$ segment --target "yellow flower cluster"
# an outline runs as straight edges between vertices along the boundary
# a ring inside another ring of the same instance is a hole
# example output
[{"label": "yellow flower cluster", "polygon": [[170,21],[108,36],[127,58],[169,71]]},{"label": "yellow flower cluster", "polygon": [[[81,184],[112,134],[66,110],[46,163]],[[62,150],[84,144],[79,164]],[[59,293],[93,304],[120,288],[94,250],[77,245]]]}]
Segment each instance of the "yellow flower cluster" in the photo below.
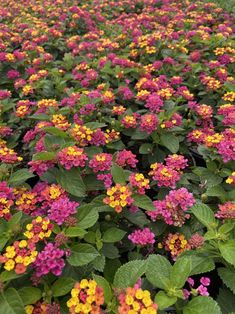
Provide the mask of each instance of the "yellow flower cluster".
[{"label": "yellow flower cluster", "polygon": [[104,303],[104,299],[103,290],[102,288],[98,286],[95,280],[90,280],[84,279],[80,282],[75,284],[74,288],[71,291],[71,297],[67,302],[67,307],[69,308],[69,312],[74,314],[76,313],[85,314],[90,313],[94,313],[98,314],[102,312],[101,311],[100,306]]}]

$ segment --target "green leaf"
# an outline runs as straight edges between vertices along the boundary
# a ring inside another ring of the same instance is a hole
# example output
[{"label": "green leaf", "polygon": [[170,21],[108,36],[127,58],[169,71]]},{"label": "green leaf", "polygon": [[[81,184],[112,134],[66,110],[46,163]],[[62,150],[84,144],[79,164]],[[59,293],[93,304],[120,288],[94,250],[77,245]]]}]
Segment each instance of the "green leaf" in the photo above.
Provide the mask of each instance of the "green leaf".
[{"label": "green leaf", "polygon": [[65,235],[69,237],[78,237],[83,238],[84,236],[84,235],[88,232],[83,229],[79,227],[68,227],[65,232]]},{"label": "green leaf", "polygon": [[42,293],[40,289],[33,287],[24,287],[18,290],[19,296],[20,296],[22,300],[24,305],[34,304],[39,300],[41,299],[42,295]]},{"label": "green leaf", "polygon": [[163,291],[159,291],[156,295],[154,300],[160,310],[163,310],[167,308],[176,303],[177,299],[177,297],[173,296],[169,296]]},{"label": "green leaf", "polygon": [[181,258],[187,257],[187,259],[190,259],[191,265],[190,276],[192,276],[194,275],[208,272],[214,269],[215,267],[215,265],[213,259],[205,255],[200,255],[193,251],[188,251],[190,252],[186,252],[180,256],[179,257],[177,260],[181,260]]},{"label": "green leaf", "polygon": [[75,168],[73,168],[70,170],[61,169],[55,173],[56,179],[57,181],[62,187],[64,189],[72,195],[79,197],[84,197],[86,194],[86,188],[84,183],[81,177],[79,169]]},{"label": "green leaf", "polygon": [[139,151],[139,153],[142,154],[150,154],[152,150],[153,146],[153,144],[148,143],[144,143],[140,146]]},{"label": "green leaf", "polygon": [[42,129],[44,130],[44,131],[49,133],[50,134],[58,136],[63,138],[67,138],[69,137],[67,133],[55,127],[46,127]]},{"label": "green leaf", "polygon": [[233,230],[235,226],[233,222],[225,222],[219,229],[218,231],[221,235],[221,233],[226,234]]},{"label": "green leaf", "polygon": [[40,152],[35,154],[34,154],[32,159],[35,161],[40,160],[46,161],[51,160],[53,160],[55,158],[56,154],[55,152]]},{"label": "green leaf", "polygon": [[22,217],[22,213],[20,210],[19,212],[15,213],[8,222],[8,227],[11,228],[16,226],[14,225],[17,225],[20,221]]},{"label": "green leaf", "polygon": [[223,314],[234,314],[235,312],[235,300],[234,295],[229,289],[225,288],[223,289],[219,289],[219,294],[217,300],[218,303],[221,308]]},{"label": "green leaf", "polygon": [[235,271],[227,268],[218,268],[218,270],[217,270],[220,277],[223,281],[226,286],[232,290],[235,295]]},{"label": "green leaf", "polygon": [[113,284],[115,288],[126,288],[129,286],[133,286],[141,276],[145,273],[147,264],[147,262],[143,260],[135,260],[127,263],[123,265],[119,268],[115,274]]},{"label": "green leaf", "polygon": [[54,297],[58,297],[63,296],[70,292],[73,287],[75,283],[75,281],[73,278],[65,277],[60,277],[59,279],[54,282],[51,288],[52,292]]},{"label": "green leaf", "polygon": [[221,314],[223,314],[222,313],[216,301],[214,301],[211,297],[203,296],[199,296],[194,298],[183,308],[183,314],[201,314],[207,312],[205,313]]},{"label": "green leaf", "polygon": [[191,268],[191,261],[189,258],[185,257],[182,258],[176,261],[171,270],[170,276],[171,286],[172,284],[174,288],[182,288],[184,285],[190,274]]},{"label": "green leaf", "polygon": [[104,296],[106,304],[107,304],[112,300],[112,296],[113,296],[111,288],[107,280],[103,277],[99,276],[95,274],[94,273],[93,277],[96,282],[97,282],[98,286],[102,287],[103,288]]},{"label": "green leaf", "polygon": [[214,228],[217,224],[213,211],[211,210],[209,206],[206,205],[201,203],[198,203],[191,207],[192,214],[193,213],[199,221],[209,229]]},{"label": "green leaf", "polygon": [[148,257],[146,276],[149,282],[155,286],[161,289],[168,290],[170,287],[170,276],[172,269],[172,267],[169,261],[164,257],[160,255],[150,255],[149,259]]},{"label": "green leaf", "polygon": [[113,180],[116,184],[120,184],[125,185],[126,181],[125,177],[125,173],[122,167],[118,166],[117,164],[113,164],[111,169],[111,173],[113,178]]},{"label": "green leaf", "polygon": [[222,200],[224,200],[226,195],[224,194],[226,193],[224,189],[223,189],[221,185],[214,185],[216,186],[209,187],[206,192],[206,195],[210,196],[217,197]]},{"label": "green leaf", "polygon": [[50,117],[46,114],[35,114],[27,117],[30,119],[44,121],[50,121]]},{"label": "green leaf", "polygon": [[100,272],[103,272],[105,267],[106,261],[106,260],[105,256],[101,255],[101,256],[96,257],[93,261],[92,263],[94,267],[94,269]]},{"label": "green leaf", "polygon": [[84,205],[78,208],[78,212],[76,216],[78,220],[77,226],[83,229],[86,229],[92,227],[97,221],[99,217],[98,211],[92,205],[88,204],[86,205]]},{"label": "green leaf", "polygon": [[147,210],[152,211],[156,210],[151,199],[146,195],[133,194],[132,197],[134,200],[134,205],[143,209]]},{"label": "green leaf", "polygon": [[23,274],[16,274],[15,271],[3,271],[0,275],[0,281],[2,282],[6,282],[14,279],[19,278],[23,276]]},{"label": "green leaf", "polygon": [[223,258],[228,262],[235,266],[235,239],[234,239],[224,242],[220,242],[219,245],[219,249]]},{"label": "green leaf", "polygon": [[95,259],[99,254],[98,252],[92,245],[88,244],[78,244],[73,246],[72,245],[71,251],[72,251],[71,255],[67,259],[70,265],[75,266],[83,266],[89,263]]},{"label": "green leaf", "polygon": [[9,314],[25,314],[24,306],[22,300],[17,292],[14,288],[10,288],[4,292],[3,291],[0,295],[0,313]]},{"label": "green leaf", "polygon": [[92,130],[96,130],[94,129],[101,128],[107,126],[107,124],[98,122],[89,122],[84,125]]},{"label": "green leaf", "polygon": [[34,177],[36,176],[32,173],[28,171],[30,170],[26,169],[22,169],[18,170],[12,174],[9,180],[9,184],[12,185],[16,185],[26,181],[26,180],[30,178]]},{"label": "green leaf", "polygon": [[177,153],[179,149],[179,141],[178,137],[174,135],[169,133],[164,133],[166,134],[162,134],[160,138],[161,142],[162,145],[164,146],[173,153]]},{"label": "green leaf", "polygon": [[115,227],[111,227],[113,228],[110,228],[104,232],[103,237],[103,242],[111,243],[120,241],[124,236],[125,236],[126,232],[122,230]]},{"label": "green leaf", "polygon": [[205,181],[207,186],[210,187],[216,186],[221,183],[223,179],[219,176],[217,175],[213,172],[208,170],[209,169],[204,169],[201,173],[200,177]]}]

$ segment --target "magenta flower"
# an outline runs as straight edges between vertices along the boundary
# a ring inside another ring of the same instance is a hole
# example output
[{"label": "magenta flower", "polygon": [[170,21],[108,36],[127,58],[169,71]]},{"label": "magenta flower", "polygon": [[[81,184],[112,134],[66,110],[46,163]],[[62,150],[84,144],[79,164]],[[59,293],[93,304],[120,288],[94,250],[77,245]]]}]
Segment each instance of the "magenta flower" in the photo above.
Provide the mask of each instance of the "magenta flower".
[{"label": "magenta flower", "polygon": [[66,252],[63,250],[58,248],[52,243],[48,243],[43,250],[38,255],[35,262],[32,265],[35,270],[36,274],[36,277],[41,277],[48,274],[50,272],[56,276],[60,276],[65,265],[65,262],[64,257],[66,256]]},{"label": "magenta flower", "polygon": [[65,220],[70,216],[76,213],[77,211],[76,209],[79,205],[79,203],[71,201],[65,196],[60,198],[59,199],[54,201],[48,211],[48,218],[53,221],[55,221],[58,225],[62,225]]},{"label": "magenta flower", "polygon": [[129,235],[128,238],[132,243],[136,245],[145,246],[150,244],[151,245],[155,243],[155,234],[147,227],[142,230],[140,229],[136,230]]}]

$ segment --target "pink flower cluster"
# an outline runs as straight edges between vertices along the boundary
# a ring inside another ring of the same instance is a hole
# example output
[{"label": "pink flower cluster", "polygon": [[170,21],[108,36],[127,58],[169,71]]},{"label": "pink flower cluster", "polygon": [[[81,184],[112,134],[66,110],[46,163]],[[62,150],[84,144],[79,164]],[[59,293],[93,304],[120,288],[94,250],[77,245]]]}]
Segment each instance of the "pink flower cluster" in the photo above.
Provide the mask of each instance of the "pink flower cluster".
[{"label": "pink flower cluster", "polygon": [[227,129],[221,134],[223,135],[222,140],[218,143],[217,148],[218,152],[222,157],[222,158],[225,163],[229,161],[235,161],[235,131],[232,129]]},{"label": "pink flower cluster", "polygon": [[48,211],[48,216],[50,220],[55,221],[58,225],[62,225],[67,218],[76,213],[76,209],[79,205],[79,203],[72,201],[70,201],[67,197],[63,197],[54,201],[51,205]]},{"label": "pink flower cluster", "polygon": [[50,272],[56,276],[60,276],[65,265],[64,257],[66,257],[66,252],[63,250],[58,248],[52,243],[48,243],[45,247],[38,255],[35,262],[32,265],[35,270],[35,273],[36,277],[41,277],[48,274]]},{"label": "pink flower cluster", "polygon": [[89,163],[89,167],[91,168],[94,173],[101,171],[106,171],[110,170],[110,169],[112,165],[112,154],[104,153],[99,153],[101,154],[94,155],[92,159],[91,159]]},{"label": "pink flower cluster", "polygon": [[138,162],[137,158],[136,160],[136,155],[131,152],[132,151],[126,150],[122,150],[117,153],[116,159],[116,163],[120,166],[122,167],[129,166],[132,168],[135,168]]},{"label": "pink flower cluster", "polygon": [[235,105],[230,104],[226,104],[219,107],[221,108],[218,109],[218,113],[219,115],[223,115],[224,117],[222,121],[223,124],[229,126],[231,126],[235,124]]},{"label": "pink flower cluster", "polygon": [[155,163],[150,166],[152,170],[148,173],[153,179],[157,181],[158,188],[159,187],[164,186],[168,187],[175,188],[176,184],[180,179],[181,175],[181,170],[185,168],[187,165],[187,159],[180,155],[174,154],[170,155],[165,159],[166,165],[162,163]]},{"label": "pink flower cluster", "polygon": [[9,188],[6,181],[2,181],[1,183],[0,181],[0,217],[4,217],[6,220],[10,219],[11,215],[10,211],[11,207],[14,203],[15,196],[14,196],[12,188]]},{"label": "pink flower cluster", "polygon": [[231,202],[226,202],[225,204],[221,205],[219,205],[219,211],[214,215],[218,218],[223,219],[235,219],[235,203]]},{"label": "pink flower cluster", "polygon": [[158,122],[157,116],[154,114],[146,114],[141,116],[140,125],[140,130],[143,131],[147,132],[149,134],[156,130]]},{"label": "pink flower cluster", "polygon": [[209,296],[208,289],[207,287],[210,285],[210,279],[207,277],[201,277],[200,280],[200,285],[196,288],[194,288],[195,282],[193,278],[189,277],[187,281],[190,287],[190,290],[186,289],[183,289],[184,297],[186,299],[188,299],[191,294],[195,295],[195,291],[198,295],[206,296]]},{"label": "pink flower cluster", "polygon": [[147,108],[151,111],[149,112],[157,113],[161,110],[160,109],[163,105],[164,104],[163,101],[159,95],[155,92],[151,94],[150,94],[147,99],[145,106]]},{"label": "pink flower cluster", "polygon": [[147,213],[151,218],[151,220],[155,221],[160,218],[163,218],[168,225],[172,225],[180,227],[185,223],[185,219],[188,219],[190,216],[184,212],[191,208],[195,202],[195,200],[192,193],[188,192],[187,188],[181,188],[177,190],[171,190],[164,200],[158,200],[153,202],[156,209],[155,211],[147,211]]},{"label": "pink flower cluster", "polygon": [[70,146],[63,149],[59,152],[57,156],[58,160],[59,163],[65,167],[65,169],[69,170],[73,167],[84,167],[87,159],[88,159],[86,154],[85,153],[83,148],[79,148],[75,146]]},{"label": "pink flower cluster", "polygon": [[142,230],[140,229],[136,230],[130,234],[129,234],[128,238],[133,244],[142,246],[151,245],[155,243],[155,234],[147,227]]},{"label": "pink flower cluster", "polygon": [[32,172],[35,172],[38,176],[42,176],[47,170],[54,167],[55,163],[54,161],[48,160],[33,160],[27,163],[31,167],[28,169]]}]

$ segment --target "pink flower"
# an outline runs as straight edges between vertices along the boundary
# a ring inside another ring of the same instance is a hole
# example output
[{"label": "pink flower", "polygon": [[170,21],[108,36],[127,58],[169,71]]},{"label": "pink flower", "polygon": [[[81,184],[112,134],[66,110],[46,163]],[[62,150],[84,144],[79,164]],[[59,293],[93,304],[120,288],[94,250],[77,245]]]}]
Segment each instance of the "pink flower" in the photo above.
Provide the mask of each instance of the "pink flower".
[{"label": "pink flower", "polygon": [[149,244],[151,244],[151,245],[155,243],[155,234],[147,227],[142,230],[140,229],[136,230],[129,235],[128,238],[133,244],[138,245],[145,246]]},{"label": "pink flower", "polygon": [[186,168],[188,160],[183,157],[185,156],[174,154],[172,155],[170,155],[165,159],[167,167],[168,166],[174,168],[177,170],[180,170]]},{"label": "pink flower", "polygon": [[205,296],[209,296],[209,295],[208,291],[206,287],[202,285],[200,285],[197,289],[197,291],[200,295]]},{"label": "pink flower", "polygon": [[210,284],[210,279],[207,277],[201,277],[200,281],[202,285],[207,286],[211,285]]},{"label": "pink flower", "polygon": [[131,152],[132,151],[126,150],[122,150],[117,153],[116,159],[116,163],[120,166],[122,167],[129,166],[132,168],[135,168],[137,163],[138,163],[138,160],[136,159],[136,155]]},{"label": "pink flower", "polygon": [[65,220],[70,216],[76,213],[77,211],[77,209],[76,209],[79,205],[79,203],[71,201],[66,197],[61,197],[53,202],[50,207],[48,211],[48,218],[53,221],[55,221],[58,225],[62,225]]},{"label": "pink flower", "polygon": [[36,277],[41,277],[48,274],[50,272],[56,276],[60,276],[65,265],[64,257],[66,256],[66,252],[63,250],[58,248],[52,243],[48,243],[43,250],[38,255],[35,262],[32,265],[36,272]]},{"label": "pink flower", "polygon": [[181,188],[177,190],[171,190],[164,200],[158,200],[153,202],[156,209],[155,211],[147,211],[147,215],[151,216],[151,220],[155,221],[156,219],[163,218],[168,225],[181,226],[186,222],[184,221],[190,217],[190,215],[184,212],[191,208],[195,202],[192,192],[190,194],[186,188]]},{"label": "pink flower", "polygon": [[141,116],[140,127],[141,131],[144,131],[150,134],[154,131],[156,130],[158,122],[156,115],[152,114],[146,114]]},{"label": "pink flower", "polygon": [[112,165],[112,154],[104,153],[99,153],[101,154],[94,155],[92,159],[91,159],[89,163],[89,167],[91,168],[94,173],[101,171],[106,171],[110,170],[110,169]]},{"label": "pink flower", "polygon": [[63,149],[59,152],[57,156],[59,163],[65,167],[65,169],[69,170],[70,169],[73,167],[84,167],[87,159],[88,159],[86,153],[85,155],[84,149],[76,147],[77,146],[70,146]]}]

